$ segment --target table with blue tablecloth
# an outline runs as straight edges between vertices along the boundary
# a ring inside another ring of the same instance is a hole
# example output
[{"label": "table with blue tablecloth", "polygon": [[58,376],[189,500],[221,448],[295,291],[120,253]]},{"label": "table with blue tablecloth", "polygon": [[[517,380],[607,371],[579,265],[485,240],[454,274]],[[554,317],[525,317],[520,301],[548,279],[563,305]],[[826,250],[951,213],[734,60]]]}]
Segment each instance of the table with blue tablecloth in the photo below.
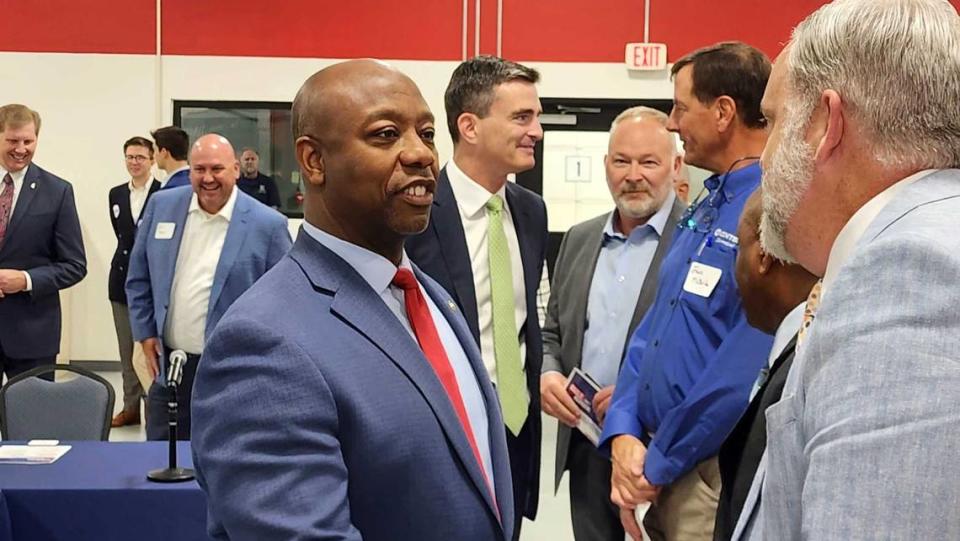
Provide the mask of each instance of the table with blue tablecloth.
[{"label": "table with blue tablecloth", "polygon": [[[52,465],[22,465],[0,464],[0,541],[194,541],[209,541],[206,532],[206,500],[196,481],[170,484],[149,482],[145,477],[149,470],[166,467],[168,459],[168,442],[64,442],[73,448]],[[179,464],[184,467],[192,467],[189,442],[180,442],[178,446]]]}]

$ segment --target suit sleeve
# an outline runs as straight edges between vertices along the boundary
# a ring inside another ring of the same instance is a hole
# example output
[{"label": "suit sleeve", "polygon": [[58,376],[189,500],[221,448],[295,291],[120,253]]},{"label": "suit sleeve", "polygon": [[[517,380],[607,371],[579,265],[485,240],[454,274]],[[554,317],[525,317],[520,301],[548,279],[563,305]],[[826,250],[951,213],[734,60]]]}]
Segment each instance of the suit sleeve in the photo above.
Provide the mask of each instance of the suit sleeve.
[{"label": "suit sleeve", "polygon": [[155,202],[152,198],[147,204],[144,211],[141,225],[138,229],[135,241],[130,256],[128,274],[125,285],[133,340],[138,341],[157,336],[149,263],[146,248],[154,228],[153,221]]},{"label": "suit sleeve", "polygon": [[54,230],[53,246],[55,259],[48,264],[27,269],[32,283],[32,296],[55,295],[59,290],[71,287],[83,279],[87,272],[84,246],[72,186],[67,184],[62,197]]},{"label": "suit sleeve", "polygon": [[[557,281],[555,280],[548,300],[545,321],[542,331],[544,353],[543,364],[541,373],[553,371],[565,374],[561,358],[562,344],[562,335],[559,323],[559,296],[563,294],[556,285]],[[565,257],[569,232],[562,240],[554,270],[557,274],[566,272],[566,264]]]},{"label": "suit sleeve", "polygon": [[932,238],[913,228],[896,242],[876,240],[859,256],[849,261],[825,297],[807,340],[810,349],[797,360],[804,387],[803,407],[767,426],[771,433],[786,439],[799,430],[804,437],[797,446],[807,464],[803,487],[802,533],[805,539],[854,539],[872,531],[890,539],[960,539],[960,522],[956,517],[960,488],[955,474],[959,471],[960,404],[960,336],[957,332],[956,292],[960,277],[956,237]]},{"label": "suit sleeve", "polygon": [[351,522],[347,488],[348,474],[337,435],[340,430],[335,396],[310,355],[266,325],[234,311],[218,325],[207,345],[195,379],[192,407],[192,449],[199,482],[206,492],[209,509],[209,533],[215,538],[237,541],[275,539],[330,539],[358,541],[362,538]]}]

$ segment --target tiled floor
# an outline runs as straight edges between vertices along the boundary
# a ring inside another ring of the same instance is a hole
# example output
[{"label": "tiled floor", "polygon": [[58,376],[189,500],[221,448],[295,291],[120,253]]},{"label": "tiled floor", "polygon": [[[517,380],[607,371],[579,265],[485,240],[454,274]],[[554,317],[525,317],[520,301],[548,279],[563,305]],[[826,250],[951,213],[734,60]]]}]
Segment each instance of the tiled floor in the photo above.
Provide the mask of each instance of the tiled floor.
[{"label": "tiled floor", "polygon": [[[525,520],[522,529],[521,541],[572,541],[573,537],[570,524],[568,483],[565,475],[556,496],[553,491],[553,477],[555,458],[556,421],[544,416],[543,421],[544,426],[540,492],[540,505],[537,520],[533,522]],[[132,426],[111,430],[110,441],[141,441],[145,439],[145,433],[142,425],[137,427]],[[115,411],[119,412],[122,407],[122,386],[120,372],[100,372],[99,374],[112,383],[117,392]]]}]

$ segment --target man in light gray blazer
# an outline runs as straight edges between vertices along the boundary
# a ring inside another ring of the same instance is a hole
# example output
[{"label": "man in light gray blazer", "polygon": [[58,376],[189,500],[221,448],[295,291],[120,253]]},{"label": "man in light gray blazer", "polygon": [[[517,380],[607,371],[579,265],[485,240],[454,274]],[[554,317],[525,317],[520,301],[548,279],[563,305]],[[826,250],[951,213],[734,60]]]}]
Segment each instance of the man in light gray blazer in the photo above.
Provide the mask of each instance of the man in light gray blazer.
[{"label": "man in light gray blazer", "polygon": [[570,469],[571,512],[575,538],[579,541],[600,541],[625,538],[617,507],[610,502],[611,463],[575,428],[581,413],[566,389],[566,379],[575,367],[581,368],[603,388],[593,402],[601,419],[609,404],[625,345],[655,297],[659,265],[669,247],[684,205],[673,194],[673,180],[681,163],[674,137],[666,129],[667,114],[647,107],[635,107],[622,112],[613,122],[605,164],[608,186],[616,204],[616,210],[571,227],[560,247],[543,333],[544,355],[540,401],[545,412],[559,420],[555,482],[558,486],[564,470]]},{"label": "man in light gray blazer", "polygon": [[763,111],[773,127],[764,156],[762,239],[766,249],[780,259],[795,260],[822,278],[817,307],[806,318],[781,401],[767,409],[767,450],[733,538],[740,539],[960,539],[960,451],[960,317],[957,310],[960,279],[960,241],[955,223],[960,210],[960,35],[960,16],[946,0],[845,0],[827,4],[801,23],[776,63],[763,100]]}]

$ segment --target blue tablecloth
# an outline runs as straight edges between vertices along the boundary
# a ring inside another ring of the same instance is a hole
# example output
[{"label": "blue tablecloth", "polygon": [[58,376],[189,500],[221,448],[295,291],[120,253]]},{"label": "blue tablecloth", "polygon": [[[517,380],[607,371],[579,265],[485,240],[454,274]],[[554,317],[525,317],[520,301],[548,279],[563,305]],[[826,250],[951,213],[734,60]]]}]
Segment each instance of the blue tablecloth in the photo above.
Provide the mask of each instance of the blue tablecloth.
[{"label": "blue tablecloth", "polygon": [[[206,533],[206,500],[196,481],[172,484],[147,482],[146,474],[149,470],[166,467],[167,459],[167,442],[66,442],[74,447],[52,465],[18,465],[0,464],[0,541],[129,541],[208,540]],[[178,462],[183,467],[192,467],[189,442],[180,442],[178,449]]]}]

